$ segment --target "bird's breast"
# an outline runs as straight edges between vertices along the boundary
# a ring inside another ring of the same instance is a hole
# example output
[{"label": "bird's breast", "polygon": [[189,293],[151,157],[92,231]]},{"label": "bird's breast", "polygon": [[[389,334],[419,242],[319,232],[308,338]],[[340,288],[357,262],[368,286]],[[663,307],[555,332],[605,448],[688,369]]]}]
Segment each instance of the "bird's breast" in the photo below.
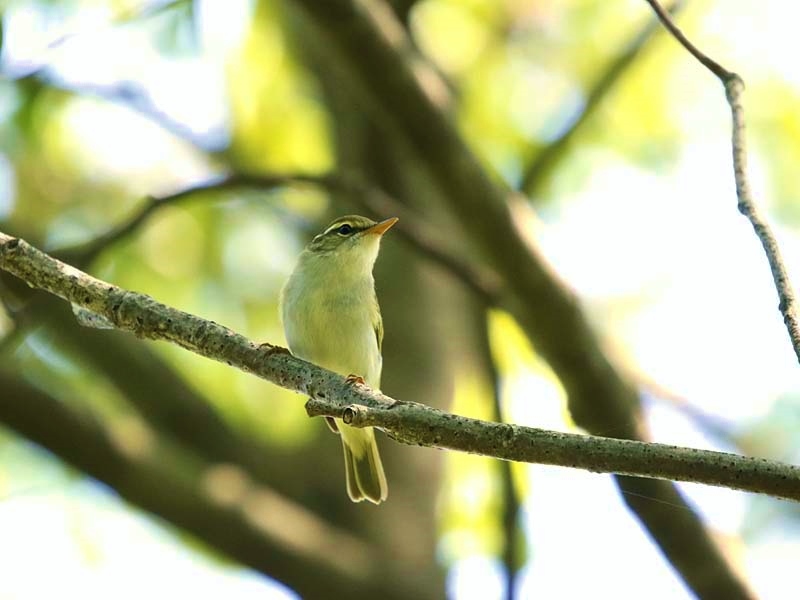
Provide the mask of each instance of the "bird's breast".
[{"label": "bird's breast", "polygon": [[288,345],[293,355],[343,375],[361,375],[371,387],[378,387],[380,382],[381,357],[373,324],[372,282],[368,280],[351,286],[332,285],[314,286],[300,286],[290,279],[284,291],[281,313]]}]

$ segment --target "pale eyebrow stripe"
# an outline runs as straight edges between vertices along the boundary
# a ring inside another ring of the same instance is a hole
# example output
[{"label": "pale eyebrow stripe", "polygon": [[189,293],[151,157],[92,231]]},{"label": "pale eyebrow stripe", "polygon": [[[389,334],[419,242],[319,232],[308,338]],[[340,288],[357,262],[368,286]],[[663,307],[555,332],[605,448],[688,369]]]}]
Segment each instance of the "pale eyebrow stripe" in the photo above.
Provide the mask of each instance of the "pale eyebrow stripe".
[{"label": "pale eyebrow stripe", "polygon": [[343,225],[348,225],[352,228],[354,232],[360,232],[366,230],[373,225],[368,224],[363,226],[357,226],[355,223],[348,220],[344,220],[342,221],[338,221],[334,223],[325,230],[321,235],[326,235],[337,229]]},{"label": "pale eyebrow stripe", "polygon": [[347,221],[336,221],[330,226],[326,229],[322,235],[325,235],[336,229],[337,229],[343,225],[349,225],[355,230],[356,228],[351,222]]}]

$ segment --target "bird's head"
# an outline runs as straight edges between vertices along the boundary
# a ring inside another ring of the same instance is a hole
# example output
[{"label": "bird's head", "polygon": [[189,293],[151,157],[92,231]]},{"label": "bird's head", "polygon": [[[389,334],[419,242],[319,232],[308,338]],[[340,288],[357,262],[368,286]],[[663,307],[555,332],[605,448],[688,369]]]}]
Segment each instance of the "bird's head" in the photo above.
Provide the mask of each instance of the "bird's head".
[{"label": "bird's head", "polygon": [[356,215],[349,215],[338,218],[332,222],[319,234],[315,236],[306,248],[306,253],[316,261],[322,261],[338,271],[370,271],[377,257],[382,236],[387,231],[399,220],[395,217],[378,222],[365,217]]}]

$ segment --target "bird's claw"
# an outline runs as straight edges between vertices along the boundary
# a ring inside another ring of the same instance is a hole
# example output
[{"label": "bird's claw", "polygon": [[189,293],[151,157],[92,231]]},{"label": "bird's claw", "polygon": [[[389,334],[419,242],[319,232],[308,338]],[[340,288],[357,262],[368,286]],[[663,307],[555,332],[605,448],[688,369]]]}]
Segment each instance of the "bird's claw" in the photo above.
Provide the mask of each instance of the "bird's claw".
[{"label": "bird's claw", "polygon": [[346,377],[345,382],[350,385],[365,385],[365,381],[362,376],[353,374],[351,374]]},{"label": "bird's claw", "polygon": [[258,345],[257,349],[260,351],[265,352],[269,354],[276,354],[280,353],[285,354],[291,354],[289,350],[281,346],[274,345],[267,342],[265,342]]}]

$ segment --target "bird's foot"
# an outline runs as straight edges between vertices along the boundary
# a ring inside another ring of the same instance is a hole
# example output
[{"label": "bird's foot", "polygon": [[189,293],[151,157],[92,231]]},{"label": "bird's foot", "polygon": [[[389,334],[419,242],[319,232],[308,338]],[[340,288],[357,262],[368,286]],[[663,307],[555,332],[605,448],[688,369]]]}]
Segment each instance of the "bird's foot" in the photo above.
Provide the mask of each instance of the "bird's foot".
[{"label": "bird's foot", "polygon": [[278,354],[276,353],[285,354],[292,354],[288,349],[281,346],[274,345],[267,342],[265,342],[258,345],[257,349],[260,351],[265,352],[269,354]]},{"label": "bird's foot", "polygon": [[366,385],[363,377],[359,375],[351,374],[346,377],[345,382],[350,385]]}]

